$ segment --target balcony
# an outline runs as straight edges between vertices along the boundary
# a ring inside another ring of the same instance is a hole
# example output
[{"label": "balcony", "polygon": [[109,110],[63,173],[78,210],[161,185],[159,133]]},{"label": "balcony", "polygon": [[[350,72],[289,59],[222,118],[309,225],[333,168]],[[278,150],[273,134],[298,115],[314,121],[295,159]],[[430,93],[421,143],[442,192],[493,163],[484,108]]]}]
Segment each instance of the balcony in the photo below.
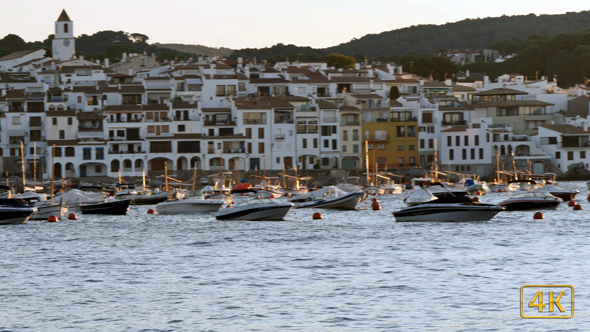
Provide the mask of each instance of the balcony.
[{"label": "balcony", "polygon": [[43,123],[40,121],[29,121],[29,127],[43,127]]},{"label": "balcony", "polygon": [[101,127],[83,127],[79,126],[78,129],[78,131],[83,132],[102,132],[103,130],[103,128]]},{"label": "balcony", "polygon": [[323,123],[337,123],[338,121],[338,117],[323,117],[322,120]]},{"label": "balcony", "polygon": [[281,119],[277,120],[275,119],[274,123],[277,124],[293,124],[294,122],[294,120],[292,119]]},{"label": "balcony", "polygon": [[341,126],[358,126],[360,125],[360,121],[345,121],[347,122],[343,122],[342,121]]},{"label": "balcony", "polygon": [[274,137],[275,139],[280,140],[285,139],[285,134],[275,134]]},{"label": "balcony", "polygon": [[20,144],[22,140],[23,143],[24,141],[24,136],[10,136],[9,139],[9,144]]},{"label": "balcony", "polygon": [[111,154],[144,154],[147,152],[145,151],[117,151],[109,150],[108,153]]},{"label": "balcony", "polygon": [[236,149],[224,148],[223,151],[223,153],[233,154],[240,153],[245,153],[242,148]]},{"label": "balcony", "polygon": [[213,120],[205,120],[204,123],[205,126],[235,126],[237,122],[233,121],[224,121],[224,122]]},{"label": "balcony", "polygon": [[372,141],[385,141],[389,140],[390,136],[386,134],[387,135],[380,135],[374,136],[376,135],[365,136],[365,140]]},{"label": "balcony", "polygon": [[466,121],[465,120],[453,121],[447,121],[443,120],[442,123],[442,125],[466,125]]},{"label": "balcony", "polygon": [[95,106],[99,105],[98,101],[96,101],[88,100],[86,104],[86,105],[90,106],[95,105]]},{"label": "balcony", "polygon": [[55,97],[49,97],[47,98],[47,102],[52,103],[54,102],[59,103],[67,102],[68,99],[66,98],[59,97],[53,96]]}]

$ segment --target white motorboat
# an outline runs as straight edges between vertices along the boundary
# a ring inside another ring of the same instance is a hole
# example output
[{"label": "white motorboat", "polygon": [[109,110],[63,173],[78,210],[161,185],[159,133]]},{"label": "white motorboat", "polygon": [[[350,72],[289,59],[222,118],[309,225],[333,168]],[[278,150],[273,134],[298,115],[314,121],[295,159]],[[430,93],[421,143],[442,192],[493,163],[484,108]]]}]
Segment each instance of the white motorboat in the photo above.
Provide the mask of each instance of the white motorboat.
[{"label": "white motorboat", "polygon": [[222,209],[216,216],[216,220],[243,220],[247,221],[260,220],[282,220],[287,213],[294,207],[294,204],[289,202],[283,203],[270,199],[253,198],[242,202],[231,208]]},{"label": "white motorboat", "polygon": [[27,205],[22,199],[14,198],[0,198],[0,225],[23,224],[29,219],[30,215],[36,212],[38,208]]},{"label": "white motorboat", "polygon": [[508,199],[498,203],[498,206],[504,206],[507,211],[520,211],[544,209],[556,209],[563,200],[547,192],[540,192],[531,191],[527,192],[521,193],[511,197]]},{"label": "white motorboat", "polygon": [[447,187],[443,184],[439,182],[429,182],[417,181],[420,185],[416,184],[412,179],[412,185],[413,189],[409,196],[404,199],[404,201],[408,206],[412,206],[424,203],[440,204],[447,203],[471,203],[471,199],[467,196],[466,197],[467,191],[463,188],[451,187]]},{"label": "white motorboat", "polygon": [[380,186],[366,186],[368,187],[364,187],[363,190],[364,191],[369,195],[373,196],[374,195],[382,195],[386,193],[385,188]]},{"label": "white motorboat", "polygon": [[486,204],[471,204],[455,203],[433,204],[426,203],[408,207],[398,211],[392,212],[397,222],[429,221],[450,222],[473,221],[489,221],[496,215],[505,209],[496,205]]},{"label": "white motorboat", "polygon": [[343,209],[351,210],[356,209],[357,204],[366,197],[366,193],[362,191],[347,192],[339,189],[333,186],[328,186],[315,191],[310,192],[290,198],[289,201],[295,204],[296,209],[313,207],[320,208]]},{"label": "white motorboat", "polygon": [[156,206],[156,211],[160,214],[186,214],[203,213],[214,212],[219,211],[224,204],[225,204],[225,200],[213,200],[205,199],[201,197],[190,197],[185,199],[179,200],[169,201],[158,203]]},{"label": "white motorboat", "polygon": [[29,203],[29,205],[36,207],[38,211],[30,216],[30,220],[47,220],[50,216],[54,215],[60,218],[65,217],[68,210],[68,207],[62,204],[51,204],[47,197],[47,194],[43,194],[32,192],[26,192],[26,193],[15,195],[16,198],[20,198],[24,200]]}]

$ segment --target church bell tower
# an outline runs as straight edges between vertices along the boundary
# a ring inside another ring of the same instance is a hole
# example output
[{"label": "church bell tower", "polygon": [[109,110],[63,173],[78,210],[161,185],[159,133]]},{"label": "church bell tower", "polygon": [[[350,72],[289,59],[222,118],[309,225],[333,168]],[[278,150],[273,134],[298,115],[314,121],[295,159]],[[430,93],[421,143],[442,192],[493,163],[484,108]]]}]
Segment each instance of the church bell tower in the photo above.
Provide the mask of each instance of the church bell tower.
[{"label": "church bell tower", "polygon": [[73,23],[69,17],[64,9],[55,23],[55,30],[54,39],[52,42],[52,47],[53,57],[62,60],[70,60],[74,56],[75,52],[75,39],[73,35]]}]

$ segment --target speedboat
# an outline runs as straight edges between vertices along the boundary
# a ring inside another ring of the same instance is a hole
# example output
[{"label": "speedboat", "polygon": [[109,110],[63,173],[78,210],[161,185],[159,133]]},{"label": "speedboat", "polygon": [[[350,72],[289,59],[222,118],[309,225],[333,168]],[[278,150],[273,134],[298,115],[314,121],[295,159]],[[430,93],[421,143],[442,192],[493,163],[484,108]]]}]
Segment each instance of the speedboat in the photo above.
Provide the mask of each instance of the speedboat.
[{"label": "speedboat", "polygon": [[61,204],[51,204],[50,200],[47,199],[48,194],[43,194],[32,192],[26,192],[22,194],[15,195],[16,198],[20,198],[24,200],[28,205],[36,207],[38,211],[30,216],[30,219],[35,220],[47,220],[50,216],[54,215],[60,218],[64,218],[68,210],[68,207]]},{"label": "speedboat", "polygon": [[549,193],[545,192],[536,192],[530,191],[525,193],[519,194],[512,197],[499,203],[498,202],[498,206],[504,206],[507,211],[538,210],[539,209],[555,209],[563,200],[560,198],[556,197]]},{"label": "speedboat", "polygon": [[455,203],[433,204],[427,203],[408,207],[398,211],[392,212],[397,222],[428,221],[450,222],[473,221],[488,221],[505,208],[496,205],[486,204],[471,204]]},{"label": "speedboat", "polygon": [[467,196],[467,191],[463,188],[454,188],[456,187],[449,188],[445,187],[441,182],[423,182],[419,185],[412,183],[413,190],[411,194],[403,200],[408,206],[412,206],[425,203],[437,204],[452,203],[464,203],[469,204],[473,201]]},{"label": "speedboat", "polygon": [[19,224],[24,224],[30,217],[30,215],[37,211],[38,208],[27,205],[24,200],[16,198],[0,198],[0,225]]},{"label": "speedboat", "polygon": [[270,199],[253,198],[242,202],[231,208],[222,209],[216,216],[216,220],[243,220],[247,221],[258,220],[282,220],[287,213],[294,207],[294,204],[289,202],[283,203]]},{"label": "speedboat", "polygon": [[225,204],[225,200],[213,200],[205,199],[202,197],[191,197],[180,200],[169,201],[158,203],[156,206],[156,211],[160,214],[186,214],[203,213],[214,212],[219,211],[221,207]]},{"label": "speedboat", "polygon": [[333,186],[328,186],[315,191],[310,192],[290,198],[289,201],[295,204],[295,208],[308,208],[312,207],[319,208],[326,208],[352,210],[356,209],[356,205],[366,197],[364,191],[357,191],[347,192],[339,189]]},{"label": "speedboat", "polygon": [[364,191],[369,195],[373,196],[374,195],[382,195],[386,193],[386,191],[384,187],[378,186],[367,186],[363,188],[363,192]]},{"label": "speedboat", "polygon": [[484,182],[476,180],[470,179],[466,179],[464,183],[465,188],[469,194],[474,194],[478,192],[481,194],[486,194],[489,189],[489,188],[485,181]]},{"label": "speedboat", "polygon": [[80,211],[84,214],[122,215],[125,215],[131,202],[131,199],[124,199],[106,198],[104,193],[89,193],[74,189],[54,198],[53,200],[69,207]]},{"label": "speedboat", "polygon": [[539,192],[548,193],[556,197],[560,198],[564,201],[568,201],[572,200],[578,195],[579,191],[577,190],[568,190],[557,187],[558,186],[548,184],[542,187],[533,190],[533,192]]}]

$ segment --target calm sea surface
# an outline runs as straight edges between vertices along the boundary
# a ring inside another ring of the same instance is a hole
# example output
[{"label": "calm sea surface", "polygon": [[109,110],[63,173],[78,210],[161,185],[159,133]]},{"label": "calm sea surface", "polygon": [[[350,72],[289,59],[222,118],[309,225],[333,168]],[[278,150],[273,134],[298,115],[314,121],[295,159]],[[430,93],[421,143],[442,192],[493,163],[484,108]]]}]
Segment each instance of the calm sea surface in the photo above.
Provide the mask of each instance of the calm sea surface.
[{"label": "calm sea surface", "polygon": [[[148,207],[133,207],[126,217],[84,216],[78,221],[61,221],[56,224],[38,221],[0,228],[0,331],[409,331],[490,331],[589,330],[590,254],[590,204],[585,200],[589,193],[584,182],[564,183],[559,186],[580,189],[578,201],[586,210],[576,211],[562,203],[557,210],[545,211],[545,220],[533,220],[533,212],[503,212],[489,222],[445,223],[395,223],[391,212],[405,206],[400,199],[407,194],[379,196],[383,210],[339,211],[321,210],[324,220],[312,220],[313,209],[292,210],[283,222],[218,222],[213,215],[181,216],[146,215]],[[575,286],[575,316],[568,320],[530,320],[520,318],[520,286],[528,284],[566,284]],[[496,203],[507,197],[505,193],[483,196],[482,202]]]}]

